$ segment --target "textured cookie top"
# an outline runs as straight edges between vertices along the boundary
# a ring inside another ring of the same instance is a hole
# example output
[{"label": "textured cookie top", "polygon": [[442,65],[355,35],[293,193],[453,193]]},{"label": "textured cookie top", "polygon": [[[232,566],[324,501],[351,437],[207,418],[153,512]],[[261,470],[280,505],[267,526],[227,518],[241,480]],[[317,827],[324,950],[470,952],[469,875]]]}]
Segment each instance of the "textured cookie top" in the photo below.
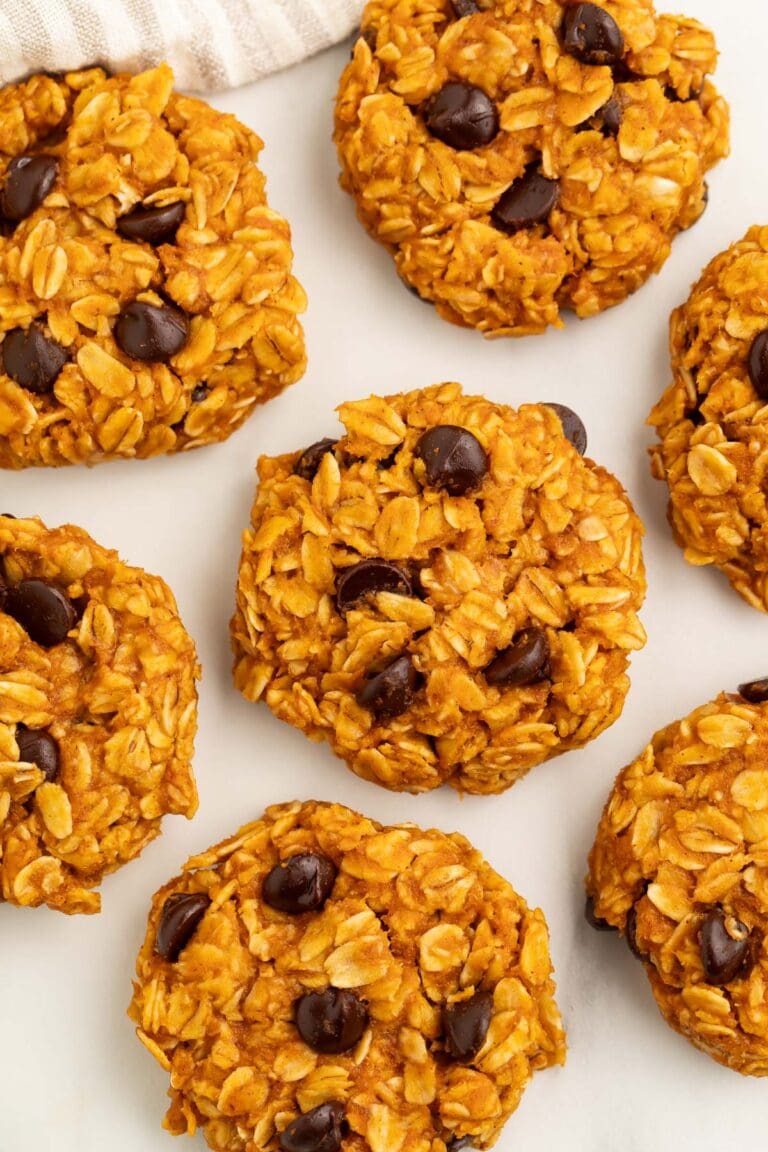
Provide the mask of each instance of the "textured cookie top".
[{"label": "textured cookie top", "polygon": [[586,317],[622,300],[665,262],[673,235],[697,220],[706,203],[705,173],[728,150],[728,108],[706,77],[716,64],[715,39],[697,20],[656,14],[650,0],[607,0],[601,5],[539,0],[370,0],[363,15],[361,36],[340,82],[335,133],[346,188],[356,196],[360,218],[371,233],[394,251],[399,274],[446,319],[497,335],[536,332],[558,322],[561,306]]},{"label": "textured cookie top", "polygon": [[[243,548],[233,629],[236,685],[251,700],[263,697],[276,714],[314,736],[324,736],[357,773],[393,789],[424,791],[447,781],[468,792],[498,792],[547,756],[585,743],[618,716],[628,686],[627,655],[646,639],[636,614],[646,590],[640,543],[643,528],[618,480],[579,454],[550,405],[526,405],[517,410],[462,394],[459,384],[448,383],[412,393],[345,403],[338,409],[346,434],[291,455],[259,460],[260,482]],[[563,409],[570,434],[583,448],[583,425]]]},{"label": "textured cookie top", "polygon": [[596,916],[624,932],[633,951],[644,961],[658,1005],[670,1023],[715,1059],[745,1073],[768,1076],[768,886],[768,712],[768,680],[742,686],[742,697],[725,694],[656,734],[641,756],[620,773],[605,807],[590,858],[588,885]]},{"label": "textured cookie top", "polygon": [[515,1107],[533,1071],[563,1061],[566,1047],[554,996],[546,924],[461,836],[407,825],[384,827],[341,806],[311,802],[277,806],[218,846],[188,861],[183,873],[155,894],[130,1011],[142,1041],[171,1074],[171,1102],[165,1125],[177,1134],[202,1126],[210,1146],[223,1152],[280,1148],[284,1152],[336,1152],[340,1146],[356,1152],[439,1152],[466,1144],[488,1148]]},{"label": "textured cookie top", "polygon": [[197,795],[190,764],[197,715],[195,681],[198,671],[194,647],[179,618],[173,596],[163,581],[122,563],[116,553],[98,546],[83,530],[69,525],[49,530],[37,519],[18,520],[0,515],[0,879],[2,899],[25,906],[43,904],[70,913],[99,911],[101,897],[91,890],[105,875],[136,855],[160,832],[160,819],[165,813],[195,814]]},{"label": "textured cookie top", "polygon": [[292,256],[288,224],[265,203],[264,179],[255,163],[263,143],[233,117],[173,91],[172,71],[165,65],[139,75],[108,77],[100,68],[54,76],[40,74],[0,92],[0,467],[97,461],[110,456],[149,456],[224,439],[254,407],[300,377],[305,364],[303,336],[296,316],[305,306],[304,292],[290,274]]},{"label": "textured cookie top", "polygon": [[653,473],[670,484],[670,521],[689,561],[697,565],[713,563],[724,570],[735,589],[752,605],[764,611],[768,609],[768,505],[765,498],[768,473],[768,317],[768,228],[752,227],[743,239],[713,259],[692,289],[689,299],[672,314],[670,332],[673,380],[652,413],[649,421],[657,430],[661,443],[652,450]]}]

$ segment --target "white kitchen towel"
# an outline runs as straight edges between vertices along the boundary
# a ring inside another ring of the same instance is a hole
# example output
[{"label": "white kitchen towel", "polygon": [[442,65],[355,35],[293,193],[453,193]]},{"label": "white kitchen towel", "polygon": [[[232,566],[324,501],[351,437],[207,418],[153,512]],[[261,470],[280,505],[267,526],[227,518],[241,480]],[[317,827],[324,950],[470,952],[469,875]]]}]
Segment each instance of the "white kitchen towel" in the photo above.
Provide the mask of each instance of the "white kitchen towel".
[{"label": "white kitchen towel", "polygon": [[239,86],[294,63],[348,36],[359,22],[364,0],[0,0],[0,82],[6,83],[34,71],[62,71],[100,62],[111,71],[137,71],[166,59],[173,67],[178,87],[189,90],[210,91]]}]

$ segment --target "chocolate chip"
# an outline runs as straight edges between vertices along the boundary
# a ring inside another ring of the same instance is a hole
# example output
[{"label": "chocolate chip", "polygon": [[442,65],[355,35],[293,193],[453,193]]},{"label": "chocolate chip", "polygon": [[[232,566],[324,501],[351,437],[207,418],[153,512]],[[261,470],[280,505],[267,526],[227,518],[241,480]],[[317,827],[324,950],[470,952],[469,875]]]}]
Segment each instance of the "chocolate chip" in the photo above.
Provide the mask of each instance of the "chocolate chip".
[{"label": "chocolate chip", "polygon": [[361,561],[344,571],[337,581],[336,600],[338,611],[343,615],[358,602],[362,599],[380,592],[388,592],[406,596],[412,596],[411,583],[407,576],[397,565],[380,558],[370,558]]},{"label": "chocolate chip", "polygon": [[587,448],[587,435],[585,427],[579,416],[569,407],[553,402],[547,402],[547,406],[554,411],[560,420],[564,436],[574,447],[580,455],[584,455]]},{"label": "chocolate chip", "polygon": [[283,1152],[338,1152],[341,1146],[344,1126],[344,1105],[337,1101],[329,1101],[305,1113],[292,1122],[279,1134],[278,1141]]},{"label": "chocolate chip", "polygon": [[294,915],[321,909],[331,894],[337,874],[336,867],[328,857],[319,853],[306,852],[292,856],[283,863],[273,867],[264,879],[262,890],[263,900],[275,910]]},{"label": "chocolate chip", "polygon": [[759,397],[764,400],[768,400],[768,328],[757,334],[751,345],[748,361],[748,370],[751,381]]},{"label": "chocolate chip", "polygon": [[637,941],[637,914],[635,906],[632,906],[627,914],[625,922],[625,938],[630,951],[640,960],[644,962],[649,958],[646,953],[642,951]]},{"label": "chocolate chip", "polygon": [[365,1005],[354,991],[330,987],[322,992],[310,992],[299,998],[295,1005],[295,1020],[297,1029],[304,1042],[315,1051],[325,1054],[338,1054],[348,1051],[356,1045],[368,1026],[369,1016]]},{"label": "chocolate chip", "polygon": [[621,60],[624,47],[623,36],[616,22],[608,12],[593,3],[578,3],[566,9],[563,24],[563,46],[565,51],[583,63],[598,65],[613,65]]},{"label": "chocolate chip", "polygon": [[69,358],[67,351],[51,337],[46,334],[42,325],[34,322],[27,329],[17,328],[8,331],[2,343],[3,368],[7,375],[23,388],[35,394],[44,394],[51,391],[62,368]]},{"label": "chocolate chip", "polygon": [[358,704],[373,713],[377,721],[388,720],[401,714],[409,708],[419,685],[420,678],[410,656],[404,655],[397,658],[382,671],[368,680],[358,692],[356,698]]},{"label": "chocolate chip", "polygon": [[181,310],[172,305],[166,304],[159,306],[135,300],[122,309],[116,321],[113,335],[118,346],[127,356],[144,361],[167,361],[182,349],[188,338],[189,326],[187,318]]},{"label": "chocolate chip", "polygon": [[491,1021],[493,1000],[490,992],[478,991],[469,999],[445,1006],[442,1015],[446,1050],[453,1059],[461,1061],[470,1061],[482,1047]]},{"label": "chocolate chip", "polygon": [[485,669],[486,680],[490,685],[517,686],[533,684],[548,679],[550,675],[550,648],[546,631],[538,626],[530,626],[516,635],[511,646],[501,652],[497,656]]},{"label": "chocolate chip", "polygon": [[491,142],[499,132],[499,119],[495,104],[480,87],[455,81],[448,83],[427,102],[424,108],[425,122],[431,134],[454,149],[469,150],[481,147]]},{"label": "chocolate chip", "polygon": [[49,193],[55,181],[59,168],[59,162],[55,157],[43,155],[17,157],[10,162],[0,196],[0,213],[7,221],[18,222],[29,216],[42,202]]},{"label": "chocolate chip", "polygon": [[768,677],[745,683],[739,685],[738,691],[741,696],[750,703],[755,704],[760,704],[768,701]]},{"label": "chocolate chip", "polygon": [[19,751],[19,760],[35,764],[43,773],[46,781],[50,782],[56,779],[59,769],[59,753],[57,741],[45,729],[31,729],[19,723],[16,730],[16,740]]},{"label": "chocolate chip", "polygon": [[524,174],[511,184],[502,195],[491,212],[491,221],[495,227],[508,233],[546,221],[559,200],[559,181],[548,178],[539,172],[535,164],[525,170]]},{"label": "chocolate chip", "polygon": [[621,128],[622,114],[622,106],[616,98],[612,97],[598,109],[590,120],[590,124],[606,136],[617,137]]},{"label": "chocolate chip", "polygon": [[189,942],[211,902],[210,897],[205,893],[177,893],[167,898],[163,906],[156,936],[156,952],[170,963],[175,963],[181,952]]},{"label": "chocolate chip", "polygon": [[117,219],[116,230],[127,239],[146,242],[152,246],[174,241],[177,230],[185,217],[186,207],[182,201],[167,205],[146,207],[140,205]]},{"label": "chocolate chip", "polygon": [[302,452],[293,468],[293,473],[310,482],[314,479],[323,457],[334,449],[338,441],[330,438],[324,438],[312,444]]},{"label": "chocolate chip", "polygon": [[754,960],[750,929],[733,916],[727,916],[721,908],[713,908],[703,919],[699,932],[700,952],[705,978],[711,984],[721,986],[746,975]]},{"label": "chocolate chip", "polygon": [[208,385],[205,383],[199,383],[194,388],[191,395],[191,401],[194,403],[201,403],[208,395],[210,390]]},{"label": "chocolate chip", "polygon": [[480,12],[481,10],[478,4],[473,0],[449,0],[456,16],[460,18]]},{"label": "chocolate chip", "polygon": [[444,489],[452,496],[461,496],[477,488],[482,482],[488,470],[488,460],[483,447],[474,435],[464,428],[452,425],[439,425],[426,431],[420,438],[414,450],[414,455],[425,463],[426,482],[429,487]]},{"label": "chocolate chip", "polygon": [[28,579],[6,589],[4,611],[22,626],[34,642],[46,648],[50,648],[62,642],[77,621],[77,612],[73,603],[55,586],[39,579]]},{"label": "chocolate chip", "polygon": [[462,1149],[473,1146],[473,1137],[466,1136],[460,1137],[452,1136],[445,1140],[447,1152],[461,1152]]},{"label": "chocolate chip", "polygon": [[585,899],[584,914],[585,920],[593,929],[604,932],[615,931],[614,926],[602,918],[597,916],[595,912],[594,899],[590,894]]}]

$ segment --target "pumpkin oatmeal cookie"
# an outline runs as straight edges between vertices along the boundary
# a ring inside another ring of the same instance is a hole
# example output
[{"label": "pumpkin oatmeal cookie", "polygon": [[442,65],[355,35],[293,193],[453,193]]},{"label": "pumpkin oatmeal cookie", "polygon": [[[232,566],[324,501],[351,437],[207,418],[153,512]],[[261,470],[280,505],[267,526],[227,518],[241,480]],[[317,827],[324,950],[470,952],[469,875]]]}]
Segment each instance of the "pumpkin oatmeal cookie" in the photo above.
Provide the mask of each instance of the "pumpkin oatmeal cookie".
[{"label": "pumpkin oatmeal cookie", "polygon": [[289,225],[266,203],[264,178],[256,164],[263,142],[233,117],[173,91],[173,74],[166,64],[141,74],[109,76],[99,67],[60,75],[42,74],[0,90],[0,468],[96,462],[111,457],[148,457],[225,439],[254,409],[301,376],[305,366],[303,333],[297,318],[306,305],[303,291],[291,274],[292,255]]},{"label": "pumpkin oatmeal cookie", "polygon": [[670,331],[673,380],[649,417],[661,441],[651,450],[653,474],[669,485],[669,518],[676,540],[684,548],[686,559],[694,565],[714,564],[725,573],[733,587],[751,606],[768,611],[768,405],[768,228],[755,226],[737,243],[713,259],[691,291],[688,301],[672,313]]},{"label": "pumpkin oatmeal cookie", "polygon": [[555,1000],[546,922],[540,910],[532,910],[461,835],[422,830],[412,824],[385,827],[342,806],[313,802],[277,805],[228,840],[187,862],[182,874],[155,894],[129,1011],[141,1040],[169,1073],[171,1102],[164,1124],[174,1134],[202,1132],[217,1152],[339,1152],[443,1152],[464,1147],[489,1148],[516,1107],[533,1072],[565,1061],[565,1040]]},{"label": "pumpkin oatmeal cookie", "polygon": [[725,694],[658,732],[640,756],[619,774],[605,808],[590,857],[587,913],[595,928],[617,928],[645,966],[658,1007],[670,1025],[712,1058],[746,1075],[768,1076],[768,887],[765,882],[768,853],[768,679],[741,684],[738,695]]},{"label": "pumpkin oatmeal cookie", "polygon": [[0,899],[22,906],[46,905],[67,913],[94,913],[100,910],[100,895],[93,890],[104,876],[138,855],[160,831],[161,816],[171,813],[193,816],[198,798],[190,764],[197,717],[195,680],[199,673],[194,647],[179,618],[173,596],[162,580],[123,563],[115,552],[98,546],[82,529],[68,525],[49,530],[37,519],[16,519],[5,514],[0,517]]},{"label": "pumpkin oatmeal cookie", "polygon": [[588,742],[618,717],[628,688],[628,653],[643,646],[646,637],[637,616],[645,591],[640,522],[618,480],[581,455],[586,446],[585,428],[573,411],[554,405],[526,405],[517,410],[462,393],[459,384],[449,383],[410,393],[345,403],[338,409],[345,433],[291,454],[259,460],[259,485],[243,545],[232,629],[236,685],[249,700],[264,700],[277,716],[316,738],[325,738],[356,774],[395,790],[426,791],[447,782],[463,792],[501,792],[540,761]]},{"label": "pumpkin oatmeal cookie", "polygon": [[560,309],[572,309],[583,318],[622,301],[665,263],[674,234],[696,222],[707,203],[706,173],[729,150],[728,107],[706,76],[715,68],[717,54],[713,34],[692,18],[656,14],[651,0],[605,0],[601,5],[545,0],[370,0],[362,16],[362,33],[339,83],[335,131],[344,188],[354,196],[361,222],[393,254],[399,275],[445,319],[496,336],[533,334],[561,323]]}]

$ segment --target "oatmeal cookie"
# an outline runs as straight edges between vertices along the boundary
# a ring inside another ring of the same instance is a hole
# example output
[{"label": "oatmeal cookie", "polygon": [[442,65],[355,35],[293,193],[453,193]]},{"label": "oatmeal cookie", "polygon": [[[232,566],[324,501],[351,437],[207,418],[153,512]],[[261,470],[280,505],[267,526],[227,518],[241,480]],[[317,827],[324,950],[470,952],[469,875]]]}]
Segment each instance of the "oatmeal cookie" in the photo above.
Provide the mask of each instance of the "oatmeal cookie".
[{"label": "oatmeal cookie", "polygon": [[262,141],[233,117],[173,91],[173,72],[164,65],[138,75],[107,76],[100,67],[59,75],[42,74],[0,90],[0,468],[96,462],[111,457],[148,457],[226,439],[254,408],[302,376],[305,365],[303,333],[296,316],[306,307],[303,291],[293,276],[289,225],[266,204],[264,178],[256,165]]},{"label": "oatmeal cookie", "polygon": [[725,694],[658,732],[642,754],[619,774],[605,808],[590,857],[588,916],[596,927],[617,928],[646,969],[656,1001],[667,1022],[702,1051],[743,1074],[768,1076],[768,886],[766,882],[768,853],[768,679],[741,685],[738,694]]},{"label": "oatmeal cookie", "polygon": [[83,530],[69,525],[49,530],[37,519],[18,520],[4,514],[0,519],[0,899],[22,906],[46,905],[69,914],[99,912],[100,895],[92,890],[104,876],[139,854],[160,831],[161,816],[172,812],[192,817],[198,805],[190,762],[197,716],[195,680],[199,673],[194,646],[180,621],[173,595],[162,580],[123,563],[115,552],[98,546]]},{"label": "oatmeal cookie", "polygon": [[503,791],[534,765],[560,752],[582,746],[618,718],[628,687],[628,654],[646,641],[637,614],[645,593],[641,524],[618,480],[579,454],[585,447],[584,427],[574,413],[554,405],[525,405],[517,411],[479,397],[463,396],[459,384],[447,383],[421,391],[342,404],[338,411],[346,433],[338,440],[323,440],[298,453],[258,461],[260,483],[244,540],[232,628],[237,688],[250,700],[264,699],[274,713],[314,738],[325,738],[356,774],[395,790],[424,791],[448,782],[463,792],[488,793]]},{"label": "oatmeal cookie", "polygon": [[607,0],[601,5],[551,0],[370,0],[362,17],[362,32],[339,84],[335,132],[344,186],[356,199],[359,217],[372,236],[391,249],[400,276],[447,320],[498,336],[534,333],[560,323],[561,307],[588,317],[622,301],[665,263],[674,234],[696,222],[707,202],[706,172],[728,151],[728,107],[706,76],[715,68],[717,54],[712,34],[694,19],[656,14],[650,0]]},{"label": "oatmeal cookie", "polygon": [[564,1062],[565,1040],[555,1000],[546,922],[540,910],[532,910],[461,835],[422,830],[412,824],[385,827],[342,806],[311,802],[274,806],[227,841],[188,861],[182,874],[155,894],[129,1012],[143,1043],[171,1075],[170,1104],[164,1126],[177,1135],[202,1128],[209,1145],[220,1152],[339,1152],[443,1152],[468,1146],[489,1148],[518,1104],[533,1071]]},{"label": "oatmeal cookie", "polygon": [[768,227],[755,226],[740,241],[711,260],[686,302],[672,313],[670,331],[673,380],[651,414],[648,422],[656,428],[660,443],[651,450],[653,475],[668,482],[670,495],[668,516],[675,536],[693,565],[714,564],[723,571],[736,591],[755,608],[768,611],[768,405],[768,299],[765,288],[768,271]]}]

